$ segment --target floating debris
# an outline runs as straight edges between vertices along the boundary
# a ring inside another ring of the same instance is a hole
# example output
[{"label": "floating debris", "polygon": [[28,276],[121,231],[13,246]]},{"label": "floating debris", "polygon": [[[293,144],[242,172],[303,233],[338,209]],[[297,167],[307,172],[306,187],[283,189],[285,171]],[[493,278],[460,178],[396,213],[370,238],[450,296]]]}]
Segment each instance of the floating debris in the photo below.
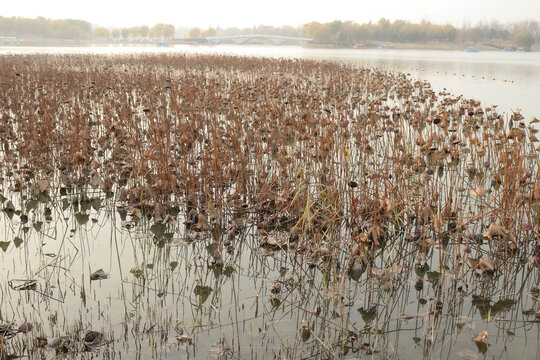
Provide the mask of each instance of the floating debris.
[{"label": "floating debris", "polygon": [[486,352],[488,347],[489,347],[488,336],[488,332],[486,331],[480,331],[480,332],[473,340],[476,344],[478,348],[481,353],[485,353]]},{"label": "floating debris", "polygon": [[515,236],[508,230],[499,225],[492,223],[489,227],[487,231],[483,236],[488,239],[492,241],[494,237],[499,237],[500,239],[514,243],[516,242]]},{"label": "floating debris", "polygon": [[90,276],[90,280],[93,281],[100,280],[104,280],[109,278],[109,274],[105,273],[103,269],[98,269],[98,270],[91,274]]},{"label": "floating debris", "polygon": [[476,267],[481,273],[484,273],[493,274],[495,270],[495,265],[492,259],[480,259],[477,264]]},{"label": "floating debris", "polygon": [[54,349],[56,353],[57,354],[61,354],[66,353],[70,351],[72,347],[72,343],[71,339],[67,336],[62,336],[53,339],[48,342],[49,347]]}]

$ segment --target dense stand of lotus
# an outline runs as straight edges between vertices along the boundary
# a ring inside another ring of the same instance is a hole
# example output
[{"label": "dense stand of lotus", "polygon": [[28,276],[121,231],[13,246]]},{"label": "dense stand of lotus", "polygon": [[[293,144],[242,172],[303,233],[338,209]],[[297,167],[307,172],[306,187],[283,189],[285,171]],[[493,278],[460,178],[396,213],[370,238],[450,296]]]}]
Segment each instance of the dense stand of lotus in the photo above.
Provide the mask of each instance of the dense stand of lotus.
[{"label": "dense stand of lotus", "polygon": [[[125,208],[134,220],[145,218],[160,222],[184,221],[200,231],[222,228],[229,237],[247,226],[256,225],[266,247],[303,251],[315,260],[331,258],[346,260],[349,268],[362,269],[369,264],[373,251],[387,241],[414,243],[423,251],[439,243],[467,244],[483,237],[496,249],[533,249],[538,235],[540,190],[535,130],[517,111],[505,117],[473,100],[433,91],[428,83],[412,80],[404,74],[324,62],[201,55],[138,55],[134,56],[44,55],[4,55],[0,69],[0,150],[3,209],[28,216],[19,201],[39,193],[72,193],[82,199],[98,189]],[[492,259],[477,263],[478,270],[490,272],[495,269]]]}]

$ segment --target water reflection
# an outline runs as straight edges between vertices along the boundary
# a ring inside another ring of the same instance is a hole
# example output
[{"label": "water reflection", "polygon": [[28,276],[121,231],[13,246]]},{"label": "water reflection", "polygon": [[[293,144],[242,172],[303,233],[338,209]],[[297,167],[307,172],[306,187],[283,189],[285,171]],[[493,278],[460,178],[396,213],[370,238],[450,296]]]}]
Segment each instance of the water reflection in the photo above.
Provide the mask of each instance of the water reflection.
[{"label": "water reflection", "polygon": [[[381,248],[370,271],[354,276],[331,264],[312,266],[292,251],[260,247],[260,233],[254,229],[242,232],[232,241],[217,228],[207,233],[191,232],[182,224],[156,224],[146,219],[133,223],[128,230],[122,227],[122,209],[117,209],[111,199],[92,197],[87,201],[74,201],[67,195],[57,199],[35,199],[35,216],[26,223],[2,213],[3,235],[1,291],[4,295],[1,307],[3,319],[34,323],[37,330],[27,337],[17,336],[10,348],[24,351],[26,345],[36,353],[49,354],[50,350],[32,345],[41,337],[58,337],[69,334],[74,343],[88,329],[101,330],[108,343],[93,350],[105,357],[154,358],[248,358],[285,357],[291,359],[375,356],[379,358],[477,358],[478,350],[472,340],[481,329],[489,332],[489,354],[506,357],[518,352],[527,358],[538,356],[537,293],[528,292],[537,282],[536,270],[523,257],[501,254],[498,264],[503,267],[493,277],[469,272],[486,245],[474,247],[469,257],[460,260],[458,246],[435,245],[422,259],[413,247],[394,251],[395,244],[391,241]],[[213,254],[217,247],[227,243],[221,264],[215,264]],[[108,279],[92,281],[88,274],[103,268],[108,275]],[[42,217],[48,207],[53,210],[59,220],[49,222]],[[445,258],[441,263],[437,252],[445,251]]]}]

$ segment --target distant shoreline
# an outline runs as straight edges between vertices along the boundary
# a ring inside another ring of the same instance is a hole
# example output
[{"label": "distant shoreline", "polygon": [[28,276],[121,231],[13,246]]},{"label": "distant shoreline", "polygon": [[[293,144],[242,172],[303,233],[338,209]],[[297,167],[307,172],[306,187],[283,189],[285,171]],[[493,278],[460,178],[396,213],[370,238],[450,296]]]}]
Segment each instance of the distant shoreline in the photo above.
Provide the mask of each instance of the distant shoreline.
[{"label": "distant shoreline", "polygon": [[[469,47],[481,51],[502,51],[503,48],[516,48],[508,44],[492,45],[482,44],[470,45],[462,43],[429,42],[414,42],[408,43],[386,42],[382,42],[374,43],[373,42],[364,44],[366,49],[377,49],[379,45],[383,44],[389,48],[388,50],[450,50],[463,51]],[[345,46],[339,46],[327,44],[311,44],[306,47],[321,48],[354,48],[354,46],[349,47]],[[525,52],[535,52],[540,51],[540,44],[536,44],[531,49]],[[364,50],[363,48],[358,48],[359,51]]]},{"label": "distant shoreline", "polygon": [[[196,45],[207,45],[203,43],[192,42],[185,39],[155,40],[133,41],[88,40],[65,39],[49,38],[32,38],[28,39],[19,39],[20,45],[0,45],[4,47],[75,47],[80,46],[84,47],[91,46],[152,46],[162,42],[167,42],[171,45],[189,44]],[[412,43],[384,42],[366,42],[363,48],[358,48],[358,52],[367,49],[376,49],[379,45],[383,44],[389,48],[388,50],[449,50],[462,51],[469,47],[473,48],[480,51],[500,51],[506,47],[516,49],[510,44],[480,44],[470,45],[462,43],[452,42],[410,42]],[[353,46],[347,46],[328,44],[320,44],[314,43],[303,46],[311,48],[326,48],[347,49],[356,48]],[[540,44],[536,44],[527,52],[536,52],[540,51]],[[249,45],[267,45],[272,46],[272,44],[260,43],[252,43]],[[281,45],[285,47],[290,45]]]}]

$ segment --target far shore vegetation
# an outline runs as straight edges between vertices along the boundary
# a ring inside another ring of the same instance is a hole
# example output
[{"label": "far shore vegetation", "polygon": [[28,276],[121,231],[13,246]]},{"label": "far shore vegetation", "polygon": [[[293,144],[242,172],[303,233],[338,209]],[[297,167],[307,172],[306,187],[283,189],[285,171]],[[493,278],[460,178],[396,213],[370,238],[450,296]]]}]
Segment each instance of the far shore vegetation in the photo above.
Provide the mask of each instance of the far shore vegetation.
[{"label": "far shore vegetation", "polygon": [[171,24],[156,24],[152,26],[145,25],[122,28],[96,26],[84,20],[68,19],[56,20],[39,17],[34,19],[17,17],[0,17],[0,37],[14,37],[31,40],[38,38],[84,41],[146,41],[180,39],[200,39],[215,36],[254,35],[273,35],[311,38],[316,45],[349,47],[361,44],[383,42],[406,44],[472,45],[476,46],[485,45],[497,48],[512,47],[531,49],[534,44],[540,44],[540,23],[532,19],[514,23],[491,22],[459,27],[448,24],[435,24],[425,21],[414,23],[403,20],[391,21],[382,17],[379,21],[360,24],[350,21],[334,21],[326,23],[311,22],[299,27],[286,26],[278,27],[261,25],[250,28],[188,28],[176,27]]}]

